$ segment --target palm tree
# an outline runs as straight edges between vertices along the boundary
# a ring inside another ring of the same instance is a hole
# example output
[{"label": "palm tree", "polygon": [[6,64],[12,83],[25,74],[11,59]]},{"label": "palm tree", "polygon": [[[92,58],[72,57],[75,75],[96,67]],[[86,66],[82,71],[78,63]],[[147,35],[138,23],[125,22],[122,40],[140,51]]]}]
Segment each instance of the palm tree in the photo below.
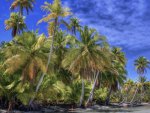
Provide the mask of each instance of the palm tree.
[{"label": "palm tree", "polygon": [[49,12],[49,14],[40,20],[38,23],[45,22],[47,22],[50,23],[48,22],[52,23],[49,21],[53,21],[54,25],[57,26],[59,25],[58,21],[60,17],[65,17],[70,15],[71,13],[69,8],[63,7],[62,8],[61,1],[59,0],[53,0],[55,1],[51,4],[47,2],[44,3],[46,4],[42,6],[42,9],[47,12]]},{"label": "palm tree", "polygon": [[[54,43],[54,53],[56,56],[56,60],[55,64],[57,65],[57,69],[59,69],[60,66],[61,68],[61,63],[64,57],[64,55],[67,50],[66,45],[67,47],[67,42],[68,44],[70,40],[68,40],[68,35],[67,35],[61,30],[59,31],[57,31],[55,37],[56,37]],[[50,39],[51,41],[51,38]]]},{"label": "palm tree", "polygon": [[81,26],[79,23],[79,22],[78,18],[73,18],[69,19],[71,20],[70,26],[72,33],[76,35],[76,34],[77,28],[78,30]]},{"label": "palm tree", "polygon": [[[79,103],[80,107],[83,101],[84,91],[84,79],[92,78],[93,77],[92,73],[97,73],[93,75],[99,76],[99,71],[103,72],[107,66],[109,66],[110,63],[108,57],[107,58],[108,53],[106,48],[104,48],[104,46],[106,43],[106,42],[105,38],[99,35],[94,29],[90,29],[86,26],[82,29],[80,29],[79,34],[80,32],[80,36],[77,40],[76,38],[76,45],[74,48],[70,48],[67,53],[62,63],[63,67],[66,68],[74,74],[77,73],[79,73],[82,79],[82,92],[80,100],[80,105]],[[94,85],[92,90],[92,92],[95,87],[95,85]]]},{"label": "palm tree", "polygon": [[25,28],[26,30],[26,25],[24,21],[24,18],[19,16],[19,14],[17,13],[11,13],[10,18],[7,20],[5,20],[5,25],[6,25],[5,29],[7,30],[12,29],[12,37],[14,37],[18,34],[20,34]]},{"label": "palm tree", "polygon": [[109,81],[108,84],[110,88],[109,89],[109,90],[106,100],[105,104],[108,105],[110,102],[110,97],[113,90],[115,90],[113,91],[117,90],[119,85],[121,86],[124,82],[124,81],[126,78],[125,74],[126,76],[125,64],[126,66],[126,59],[124,54],[121,50],[121,48],[113,47],[112,50],[112,66],[115,72],[116,70],[116,73],[113,73],[108,71],[107,75],[108,74],[107,76],[106,74],[106,80]]},{"label": "palm tree", "polygon": [[128,79],[124,84],[122,88],[122,91],[124,95],[122,96],[124,96],[123,99],[119,104],[126,103],[128,102],[128,98],[131,96],[129,94],[131,90],[134,85],[134,81],[130,79]]},{"label": "palm tree", "polygon": [[140,93],[141,99],[141,103],[144,96],[145,90],[144,85],[146,81],[147,80],[145,76],[140,76],[139,80],[140,84],[140,86],[141,90],[140,88],[141,95]]},{"label": "palm tree", "polygon": [[3,65],[5,69],[5,73],[11,75],[17,72],[21,72],[22,78],[22,80],[26,80],[27,79],[33,81],[33,79],[37,76],[38,72],[46,72],[46,61],[47,55],[44,51],[48,49],[44,46],[44,44],[46,39],[44,35],[42,35],[37,38],[36,34],[32,32],[24,32],[23,34],[15,37],[15,42],[16,44],[13,43],[5,48],[3,50],[6,57],[6,60]]},{"label": "palm tree", "polygon": [[81,27],[81,24],[80,26],[78,18],[73,17],[73,18],[70,19],[70,23],[69,24],[63,20],[62,21],[63,25],[64,23],[66,27],[67,25],[67,29],[72,32],[72,34],[76,35],[77,29],[78,31]]},{"label": "palm tree", "polygon": [[33,8],[33,2],[34,4],[35,0],[14,0],[12,4],[11,5],[10,9],[13,10],[17,8],[19,9],[19,16],[22,16],[23,14],[23,10],[25,9],[28,15],[30,9],[32,12]]},{"label": "palm tree", "polygon": [[[139,75],[139,81],[140,83],[140,78],[144,76],[144,75],[147,71],[147,68],[150,68],[150,61],[145,58],[145,57],[142,56],[140,57],[137,59],[136,59],[134,64],[137,72]],[[133,101],[138,91],[139,87],[138,83],[137,86],[137,87],[134,94],[132,99],[131,99],[130,103],[133,103]]]},{"label": "palm tree", "polygon": [[114,71],[116,71],[116,73],[109,72],[104,74],[106,76],[102,77],[106,79],[104,81],[108,82],[107,83],[107,87],[108,85],[109,89],[105,103],[107,105],[109,105],[110,101],[110,97],[112,93],[112,91],[114,91],[118,90],[119,86],[122,86],[124,82],[126,79],[126,72],[125,67],[121,66],[123,65],[118,62],[115,62],[115,64],[113,64]]},{"label": "palm tree", "polygon": [[[57,79],[63,81],[63,83],[67,84],[71,83],[72,74],[67,70],[62,67],[61,63],[64,58],[66,51],[67,53],[67,48],[66,46],[70,45],[72,43],[72,39],[75,38],[70,36],[72,35],[67,35],[66,33],[61,30],[59,31],[57,31],[55,37],[53,52],[53,56],[55,56],[53,60],[54,63],[53,67],[54,65],[54,72],[56,73],[57,77]],[[49,38],[48,39],[51,43],[51,38]]]},{"label": "palm tree", "polygon": [[[59,24],[58,22],[60,17],[65,17],[70,15],[71,13],[69,8],[66,8],[62,7],[61,2],[60,0],[53,0],[55,1],[51,4],[47,2],[46,1],[44,6],[42,6],[42,7],[44,11],[49,12],[49,14],[45,17],[41,19],[38,23],[44,22],[48,22],[49,23],[48,30],[50,38],[52,38],[52,40],[49,52],[47,64],[46,68],[46,72],[47,72],[49,64],[50,64],[51,58],[53,52],[54,40],[55,35],[58,28]],[[41,84],[46,73],[43,73],[37,85],[36,89],[36,93],[37,93]],[[30,101],[29,105],[31,105],[34,99],[34,98]]]},{"label": "palm tree", "polygon": [[112,50],[113,55],[114,59],[114,60],[118,60],[121,64],[122,62],[122,65],[125,65],[126,64],[126,60],[125,55],[121,50],[123,49],[117,47],[113,47]]},{"label": "palm tree", "polygon": [[137,72],[139,75],[140,76],[144,76],[143,73],[144,75],[147,71],[147,68],[150,68],[150,61],[145,58],[145,57],[142,56],[140,57],[139,58],[135,60],[135,64],[134,64],[136,68]]}]

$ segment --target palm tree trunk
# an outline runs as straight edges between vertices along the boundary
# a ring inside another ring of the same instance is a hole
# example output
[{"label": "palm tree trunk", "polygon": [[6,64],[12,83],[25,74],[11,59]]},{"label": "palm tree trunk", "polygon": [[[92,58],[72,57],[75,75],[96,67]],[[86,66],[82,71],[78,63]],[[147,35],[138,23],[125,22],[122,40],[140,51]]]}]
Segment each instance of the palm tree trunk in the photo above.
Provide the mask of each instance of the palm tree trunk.
[{"label": "palm tree trunk", "polygon": [[123,100],[119,103],[119,105],[125,103],[129,102],[128,101],[128,92],[123,98],[122,96]]},{"label": "palm tree trunk", "polygon": [[[19,34],[19,22],[18,20],[17,25],[15,29],[13,29],[12,34],[13,39],[15,36]],[[22,10],[21,5],[19,5],[19,18],[21,18],[23,14],[23,8]]]},{"label": "palm tree trunk", "polygon": [[133,97],[130,102],[132,105],[133,101],[134,100],[138,90],[138,85],[137,87],[133,96]]},{"label": "palm tree trunk", "polygon": [[16,28],[15,26],[14,30],[13,28],[12,31],[12,35],[13,39],[17,34],[18,30],[18,23]]},{"label": "palm tree trunk", "polygon": [[97,86],[96,84],[97,89],[100,89],[101,87],[101,85],[102,75],[98,75],[100,76],[100,78],[97,82]]},{"label": "palm tree trunk", "polygon": [[110,86],[110,88],[105,102],[105,105],[109,105],[110,101],[110,97],[112,92],[112,86]]},{"label": "palm tree trunk", "polygon": [[79,106],[80,108],[83,102],[84,96],[84,79],[82,77],[82,90],[80,100]]},{"label": "palm tree trunk", "polygon": [[87,106],[89,102],[93,100],[94,88],[95,90],[96,82],[97,81],[99,74],[99,70],[96,75],[96,77],[94,83],[92,87],[92,89],[90,93],[89,97],[86,103],[86,107]]},{"label": "palm tree trunk", "polygon": [[22,9],[21,5],[19,5],[19,16],[22,17],[23,15],[23,7]]},{"label": "palm tree trunk", "polygon": [[125,102],[126,100],[126,95],[121,102],[120,101],[119,105]]},{"label": "palm tree trunk", "polygon": [[[133,100],[134,100],[139,88],[137,83],[137,87],[134,94],[132,100],[131,98],[130,104],[133,104]],[[142,75],[139,75],[139,83],[140,81],[140,76]]]},{"label": "palm tree trunk", "polygon": [[[48,60],[46,68],[47,71],[48,69],[48,67],[50,63],[51,58],[53,51],[54,39],[54,35],[52,38],[52,43],[49,51],[51,51],[49,53]],[[39,88],[41,85],[45,75],[47,74],[45,73],[43,73],[40,79],[36,88],[36,92],[38,92]]]},{"label": "palm tree trunk", "polygon": [[[23,8],[22,10],[21,5],[19,5],[19,17],[20,19],[23,15]],[[19,20],[17,23],[16,34],[15,32],[14,37],[19,34]]]},{"label": "palm tree trunk", "polygon": [[8,108],[7,111],[8,113],[12,111],[12,101],[10,100],[8,104]]},{"label": "palm tree trunk", "polygon": [[[57,20],[58,20],[56,17],[55,21],[55,25],[54,32],[52,38],[52,42],[50,48],[49,54],[48,57],[48,61],[46,67],[46,72],[48,71],[49,63],[50,65],[51,58],[53,51],[54,39],[57,26]],[[37,92],[38,92],[41,85],[46,74],[46,73],[43,73],[41,76],[39,81],[36,87],[35,93],[37,94]],[[30,106],[35,98],[35,96],[30,100],[29,104]]]},{"label": "palm tree trunk", "polygon": [[123,100],[118,104],[127,103],[128,101],[129,92],[131,91],[131,86],[130,86],[123,98]]},{"label": "palm tree trunk", "polygon": [[141,103],[142,101],[144,96],[144,92],[143,83],[140,85],[142,85],[141,87],[141,91],[140,98],[141,96],[140,101]]}]

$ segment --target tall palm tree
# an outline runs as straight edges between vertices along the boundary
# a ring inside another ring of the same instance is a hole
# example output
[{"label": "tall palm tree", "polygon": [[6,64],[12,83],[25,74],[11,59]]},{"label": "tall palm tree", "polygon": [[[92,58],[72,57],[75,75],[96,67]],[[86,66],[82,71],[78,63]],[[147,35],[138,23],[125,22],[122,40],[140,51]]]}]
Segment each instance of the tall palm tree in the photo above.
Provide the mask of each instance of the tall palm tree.
[{"label": "tall palm tree", "polygon": [[110,101],[110,96],[111,98],[112,91],[114,91],[118,90],[118,89],[120,85],[121,87],[126,79],[126,72],[125,67],[121,66],[123,65],[118,62],[115,62],[115,64],[113,64],[113,67],[116,72],[116,73],[109,72],[105,74],[107,75],[103,74],[106,76],[102,77],[106,79],[104,81],[108,82],[107,83],[107,87],[108,85],[109,89],[105,103],[107,105],[109,105]]},{"label": "tall palm tree", "polygon": [[113,55],[114,59],[118,60],[121,64],[125,65],[126,64],[126,60],[125,55],[121,50],[123,49],[117,47],[113,47],[112,50]]},{"label": "tall palm tree", "polygon": [[125,79],[126,79],[126,71],[125,67],[126,63],[126,59],[124,54],[121,50],[121,48],[113,47],[112,50],[112,58],[111,56],[112,62],[112,66],[116,72],[117,73],[113,73],[108,71],[106,78],[106,80],[109,80],[109,88],[110,86],[109,90],[106,100],[105,104],[108,105],[110,102],[110,97],[113,90],[116,91],[114,90],[118,89],[118,85],[122,85],[123,84]]},{"label": "tall palm tree", "polygon": [[[53,53],[54,39],[56,32],[58,29],[59,24],[58,21],[59,23],[59,18],[61,17],[65,17],[70,15],[71,13],[69,8],[62,7],[61,2],[60,0],[53,0],[55,1],[51,4],[47,2],[46,1],[44,6],[42,6],[42,8],[43,10],[49,13],[46,17],[42,18],[38,23],[44,22],[48,22],[49,23],[48,27],[49,37],[52,38],[52,42],[50,48],[48,58],[46,69],[46,72],[47,72],[49,64],[50,64],[52,53]],[[44,73],[43,73],[37,85],[36,89],[36,93],[37,93],[40,87],[44,77],[46,73]],[[34,98],[30,101],[29,105],[31,105],[34,99]]]},{"label": "tall palm tree", "polygon": [[[64,58],[66,51],[67,53],[67,48],[66,46],[71,44],[72,42],[71,38],[72,39],[75,37],[70,37],[72,36],[66,34],[66,33],[61,30],[59,31],[57,31],[55,36],[54,47],[53,52],[53,56],[55,56],[54,60],[53,58],[54,66],[53,64],[54,68],[54,72],[57,73],[57,75],[56,73],[58,79],[62,81],[64,82],[62,83],[69,84],[71,81],[71,77],[72,79],[71,75],[73,75],[67,71],[69,70],[64,69],[61,64],[61,63]],[[51,38],[47,39],[51,41]]]},{"label": "tall palm tree", "polygon": [[143,75],[147,72],[147,68],[150,68],[150,61],[145,58],[145,57],[142,56],[140,57],[139,58],[135,60],[135,64],[134,64],[136,68],[137,72],[139,75],[140,76],[145,76]]},{"label": "tall palm tree", "polygon": [[[93,73],[97,73],[95,75],[99,76],[99,71],[103,72],[107,66],[109,66],[110,63],[108,57],[107,58],[108,53],[106,48],[104,48],[104,46],[106,43],[106,42],[105,38],[99,35],[94,29],[90,29],[86,26],[82,29],[80,29],[79,34],[80,32],[80,36],[77,40],[76,38],[76,45],[74,48],[70,48],[64,59],[62,63],[63,67],[66,68],[73,73],[73,74],[78,73],[81,75],[82,81],[82,92],[80,100],[80,105],[79,103],[80,107],[83,101],[84,91],[84,79],[93,78],[93,74]],[[93,90],[95,87],[94,85]]]},{"label": "tall palm tree", "polygon": [[77,30],[78,30],[81,28],[81,24],[80,26],[78,18],[73,17],[73,18],[70,19],[70,23],[69,24],[63,20],[62,21],[63,25],[64,23],[65,25],[66,26],[68,30],[72,32],[72,34],[76,35]]},{"label": "tall palm tree", "polygon": [[[137,72],[139,75],[139,81],[140,83],[140,79],[143,75],[144,77],[144,75],[147,71],[147,68],[150,68],[150,61],[144,57],[142,56],[141,56],[137,59],[136,59],[134,64]],[[139,85],[137,83],[137,87],[134,94],[132,99],[131,99],[130,103],[133,103],[133,101],[139,89]]]},{"label": "tall palm tree", "polygon": [[17,13],[11,13],[10,18],[7,20],[5,20],[5,25],[6,25],[5,29],[7,30],[12,29],[12,37],[14,37],[18,34],[22,32],[23,30],[27,28],[25,22],[24,23],[24,18],[19,16],[19,14]]},{"label": "tall palm tree", "polygon": [[32,12],[33,8],[33,2],[34,4],[35,0],[14,0],[12,4],[11,5],[10,9],[13,10],[17,8],[19,9],[19,16],[22,16],[23,14],[23,10],[25,9],[28,15],[30,9]]},{"label": "tall palm tree", "polygon": [[22,80],[26,80],[27,79],[32,81],[37,75],[39,71],[44,72],[46,72],[46,63],[47,53],[43,52],[46,50],[48,51],[48,48],[44,47],[44,44],[46,39],[44,35],[37,37],[35,33],[31,32],[24,32],[23,34],[15,37],[15,44],[13,43],[5,48],[3,49],[4,55],[5,53],[6,60],[4,63],[5,73],[12,75],[13,74],[17,72],[21,72],[22,78]]},{"label": "tall palm tree", "polygon": [[[106,101],[106,104],[109,104],[110,98],[112,91],[116,91],[118,87],[118,85],[121,85],[124,81],[126,77],[125,76],[126,72],[125,67],[125,63],[126,61],[125,56],[123,52],[122,53],[120,48],[113,48],[112,51],[108,51],[110,52],[109,60],[111,61],[110,67],[109,65],[109,68],[105,68],[107,69],[98,76],[100,77],[96,76],[97,78],[96,77],[94,84],[93,85],[94,87],[97,81],[99,83],[103,81],[104,83],[104,80],[107,84],[105,85],[109,87],[109,90]],[[91,99],[92,102],[93,96],[93,90],[90,94],[89,98],[86,104],[86,106]],[[115,51],[114,50],[114,49],[118,49],[117,52]]]},{"label": "tall palm tree", "polygon": [[47,12],[49,12],[49,14],[42,18],[38,23],[44,22],[48,22],[48,23],[52,21],[53,21],[55,26],[58,26],[60,24],[58,22],[61,16],[62,18],[70,15],[71,14],[70,9],[66,7],[62,7],[61,2],[60,0],[53,0],[55,1],[51,4],[47,2],[44,3],[46,4],[42,6],[42,9]]},{"label": "tall palm tree", "polygon": [[81,28],[81,24],[80,26],[78,18],[74,18],[76,17],[70,19],[71,21],[70,26],[72,33],[76,35],[76,33],[77,29]]}]

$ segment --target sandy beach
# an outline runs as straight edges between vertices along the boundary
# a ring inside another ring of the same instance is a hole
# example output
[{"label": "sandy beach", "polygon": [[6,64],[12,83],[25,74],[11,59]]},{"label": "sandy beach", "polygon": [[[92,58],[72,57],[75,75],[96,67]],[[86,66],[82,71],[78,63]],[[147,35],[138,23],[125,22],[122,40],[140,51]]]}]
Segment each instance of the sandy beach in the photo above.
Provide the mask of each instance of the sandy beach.
[{"label": "sandy beach", "polygon": [[[102,106],[98,108],[98,107],[95,109],[91,108],[83,109],[77,108],[76,110],[68,112],[68,113],[150,113],[150,105],[146,105],[146,106],[135,107],[125,108],[112,108],[104,106]],[[49,109],[46,110],[38,111],[22,112],[24,111],[13,111],[13,113],[56,113],[55,111],[53,111]],[[6,110],[0,110],[0,113],[6,113]],[[63,113],[67,113],[67,112],[59,111],[61,112],[57,112],[57,113]]]}]

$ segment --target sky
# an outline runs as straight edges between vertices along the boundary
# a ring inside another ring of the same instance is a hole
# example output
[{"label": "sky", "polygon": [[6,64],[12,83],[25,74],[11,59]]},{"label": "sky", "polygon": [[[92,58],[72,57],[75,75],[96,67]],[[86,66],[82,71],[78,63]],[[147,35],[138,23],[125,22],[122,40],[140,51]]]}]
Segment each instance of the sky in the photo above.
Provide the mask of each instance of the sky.
[{"label": "sky", "polygon": [[[90,27],[97,29],[97,31],[101,34],[106,36],[111,46],[118,46],[122,48],[122,49],[125,53],[127,58],[127,65],[128,77],[134,80],[137,80],[138,75],[137,74],[134,67],[134,60],[138,58],[140,56],[144,56],[150,60],[150,11],[150,0],[62,0],[63,5],[67,7],[70,7],[72,12],[74,16],[79,18],[82,25],[87,25]],[[26,22],[29,30],[34,30],[38,29],[39,33],[43,33],[47,34],[47,25],[48,24],[44,23],[37,25],[37,21],[41,19],[46,13],[42,11],[40,7],[44,4],[45,1],[52,2],[52,0],[36,0],[36,2],[34,5],[34,10],[27,15],[25,14],[26,18]],[[9,41],[12,39],[11,35],[11,31],[5,31],[5,29],[4,20],[8,19],[10,14],[10,12],[9,7],[13,0],[0,0],[0,42],[5,41]],[[150,71],[147,71],[146,77],[150,80]]]}]

